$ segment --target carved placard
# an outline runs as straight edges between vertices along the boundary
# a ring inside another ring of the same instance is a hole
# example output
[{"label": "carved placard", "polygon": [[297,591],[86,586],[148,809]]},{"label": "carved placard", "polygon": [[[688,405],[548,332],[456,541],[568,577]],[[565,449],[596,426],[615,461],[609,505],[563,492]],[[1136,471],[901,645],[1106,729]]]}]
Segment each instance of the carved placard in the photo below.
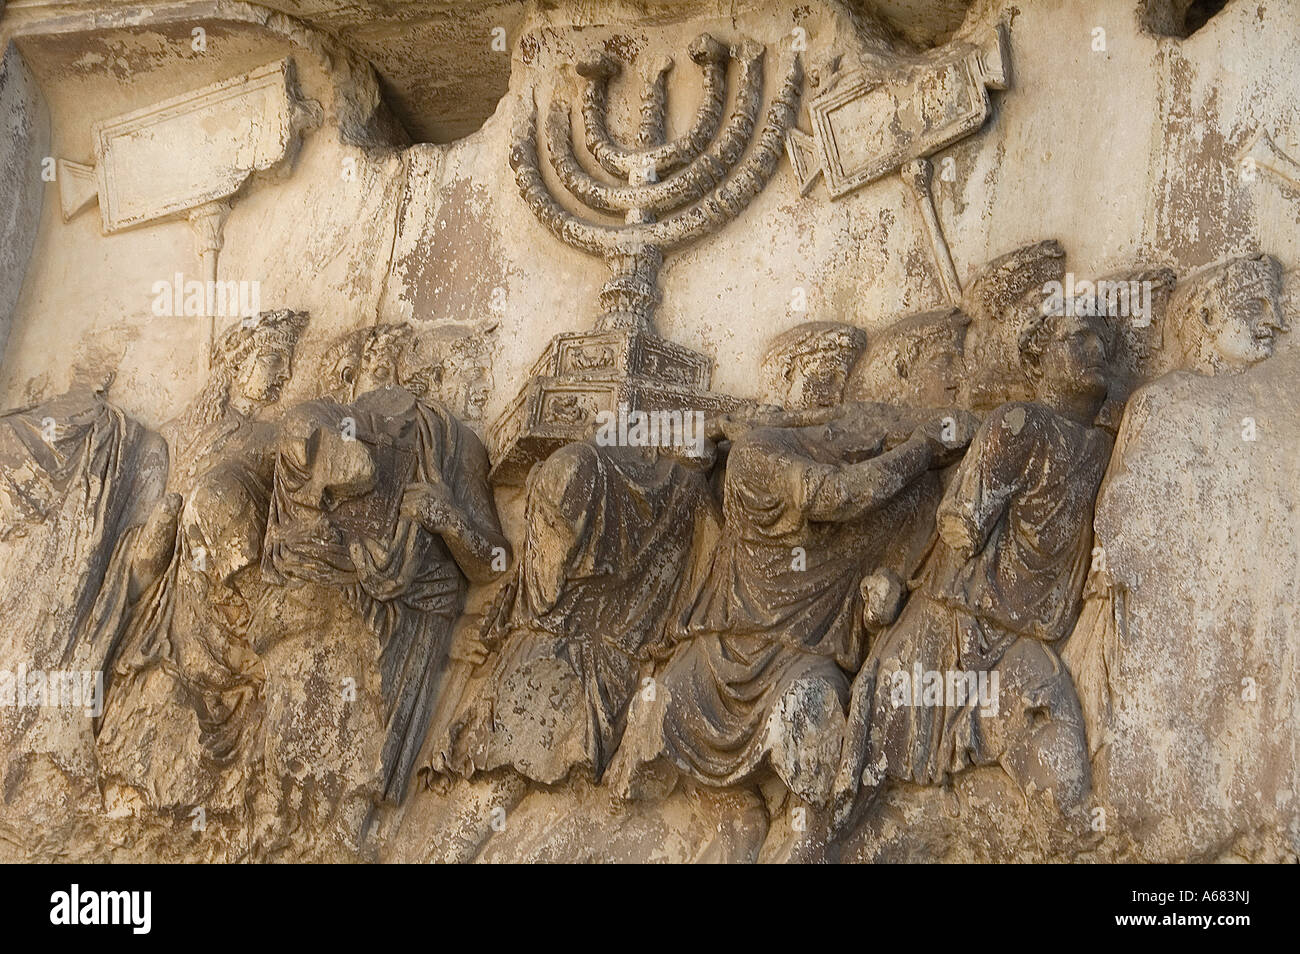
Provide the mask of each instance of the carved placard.
[{"label": "carved placard", "polygon": [[938,66],[882,79],[862,71],[847,75],[836,87],[810,104],[810,114],[815,127],[828,189],[835,198],[892,172],[908,159],[926,156],[982,126],[990,111],[990,101],[974,55]]},{"label": "carved placard", "polygon": [[295,133],[292,108],[291,61],[286,59],[201,89],[95,124],[93,130],[103,231],[112,232],[233,195],[253,172],[268,169],[285,158]]}]

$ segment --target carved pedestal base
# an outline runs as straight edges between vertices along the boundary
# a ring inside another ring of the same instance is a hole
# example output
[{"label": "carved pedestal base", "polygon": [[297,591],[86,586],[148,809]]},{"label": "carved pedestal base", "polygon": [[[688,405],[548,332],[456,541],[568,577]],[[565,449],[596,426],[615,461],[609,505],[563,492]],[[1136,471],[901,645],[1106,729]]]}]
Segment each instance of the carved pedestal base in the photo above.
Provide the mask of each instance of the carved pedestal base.
[{"label": "carved pedestal base", "polygon": [[616,412],[621,403],[634,410],[701,411],[708,415],[733,409],[741,403],[738,399],[708,391],[712,364],[708,357],[641,330],[620,329],[557,335],[530,371],[529,381],[489,430],[488,443],[492,461],[491,479],[496,483],[521,484],[532,465],[567,443],[591,437],[600,411]]}]

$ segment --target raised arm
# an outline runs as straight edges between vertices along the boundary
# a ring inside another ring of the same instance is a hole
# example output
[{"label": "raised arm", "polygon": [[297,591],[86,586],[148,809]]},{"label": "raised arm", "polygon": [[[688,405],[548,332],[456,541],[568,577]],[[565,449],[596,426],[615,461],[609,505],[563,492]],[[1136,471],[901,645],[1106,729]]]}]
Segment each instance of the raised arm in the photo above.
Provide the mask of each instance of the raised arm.
[{"label": "raised arm", "polygon": [[855,464],[810,468],[802,478],[807,484],[804,512],[809,520],[835,522],[851,520],[885,504],[930,467],[935,459],[934,451],[928,438],[916,434],[902,444],[873,458]]},{"label": "raised arm", "polygon": [[806,478],[813,482],[805,499],[804,511],[808,519],[832,521],[850,520],[886,503],[928,469],[946,466],[957,458],[969,443],[975,431],[977,420],[966,412],[952,412],[927,421],[915,429],[910,437],[893,448],[862,462],[837,466],[818,465],[809,469]]},{"label": "raised arm", "polygon": [[407,486],[402,503],[403,514],[419,523],[427,531],[441,536],[462,571],[474,583],[490,582],[501,574],[511,559],[511,549],[508,541],[498,529],[483,525],[457,504],[450,490],[444,484],[414,483]]}]

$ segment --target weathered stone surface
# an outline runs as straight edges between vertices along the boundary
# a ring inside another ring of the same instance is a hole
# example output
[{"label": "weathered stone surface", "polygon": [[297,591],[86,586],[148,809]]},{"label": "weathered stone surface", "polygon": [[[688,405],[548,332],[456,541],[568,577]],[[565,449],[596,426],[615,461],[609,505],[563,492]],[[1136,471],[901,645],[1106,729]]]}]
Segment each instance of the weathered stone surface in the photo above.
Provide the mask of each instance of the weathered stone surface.
[{"label": "weathered stone surface", "polygon": [[1300,2],[884,0],[761,2],[177,2],[142,8],[115,0],[0,3],[0,404],[0,819],[0,855],[10,860],[771,862],[1295,860],[1300,854],[1296,585],[1300,585],[1298,354],[1288,332],[1300,305]]}]

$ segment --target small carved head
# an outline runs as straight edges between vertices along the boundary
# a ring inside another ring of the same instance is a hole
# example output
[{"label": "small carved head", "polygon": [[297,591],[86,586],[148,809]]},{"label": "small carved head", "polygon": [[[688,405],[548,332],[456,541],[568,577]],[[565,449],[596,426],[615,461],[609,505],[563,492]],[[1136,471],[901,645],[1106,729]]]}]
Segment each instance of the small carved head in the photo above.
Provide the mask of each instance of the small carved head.
[{"label": "small carved head", "polygon": [[353,395],[360,395],[379,388],[399,385],[399,364],[403,350],[412,333],[408,324],[400,324],[378,325],[368,330],[361,340],[356,376],[353,385]]},{"label": "small carved head", "polygon": [[307,313],[287,310],[267,311],[231,329],[220,339],[213,359],[212,376],[214,384],[223,390],[225,400],[241,406],[246,410],[271,404],[278,400],[281,389],[292,373],[292,362],[298,340],[308,321]]},{"label": "small carved head", "polygon": [[903,406],[938,407],[952,404],[964,377],[963,351],[965,329],[969,319],[959,310],[950,308],[909,316],[895,322],[883,331],[852,369],[844,395],[845,400],[879,402]]},{"label": "small carved head", "polygon": [[1095,320],[1089,317],[1053,312],[1036,316],[1020,333],[1018,343],[1021,366],[1039,394],[1057,394],[1072,400],[1098,404],[1106,397],[1110,377],[1105,348]]},{"label": "small carved head", "polygon": [[482,341],[474,337],[465,337],[451,341],[447,349],[443,365],[442,386],[444,397],[457,415],[468,421],[482,420],[484,408],[490,396],[493,381],[490,356]]},{"label": "small carved head", "polygon": [[766,381],[768,402],[790,409],[801,409],[832,406],[841,402],[849,371],[866,348],[867,336],[861,328],[838,322],[817,321],[801,324],[778,336],[770,346],[763,360],[763,373]]},{"label": "small carved head", "polygon": [[1169,322],[1192,369],[1207,373],[1241,369],[1259,362],[1272,355],[1277,334],[1289,330],[1281,306],[1281,265],[1269,255],[1233,258],[1204,272],[1175,289],[1169,309]]}]

